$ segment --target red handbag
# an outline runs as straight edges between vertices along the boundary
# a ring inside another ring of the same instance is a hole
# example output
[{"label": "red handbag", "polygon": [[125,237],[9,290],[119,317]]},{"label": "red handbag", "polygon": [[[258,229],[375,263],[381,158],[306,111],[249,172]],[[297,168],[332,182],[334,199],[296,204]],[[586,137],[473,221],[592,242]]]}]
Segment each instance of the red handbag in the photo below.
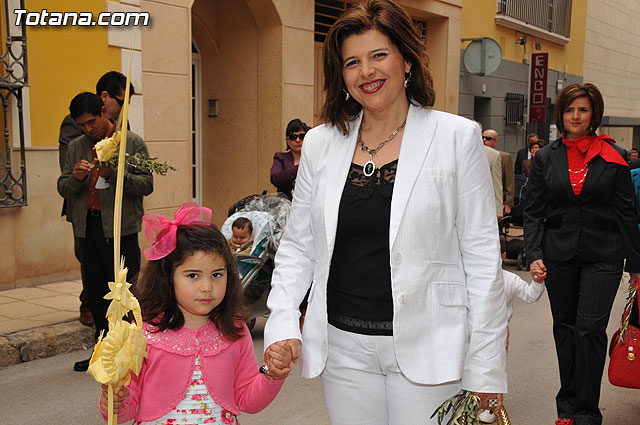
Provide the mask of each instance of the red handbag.
[{"label": "red handbag", "polygon": [[610,359],[608,374],[609,380],[612,385],[623,387],[640,389],[640,329],[634,326],[628,324],[632,306],[634,301],[638,298],[638,305],[640,308],[640,300],[637,296],[640,286],[640,282],[637,281],[630,284],[628,298],[623,312],[619,330],[615,332],[612,338],[609,351]]}]

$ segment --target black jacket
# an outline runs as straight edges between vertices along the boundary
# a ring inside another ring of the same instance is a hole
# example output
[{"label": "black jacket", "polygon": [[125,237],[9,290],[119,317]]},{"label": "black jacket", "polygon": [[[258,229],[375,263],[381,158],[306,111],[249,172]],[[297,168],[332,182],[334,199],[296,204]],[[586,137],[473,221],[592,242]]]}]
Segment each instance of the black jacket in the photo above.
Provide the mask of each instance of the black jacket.
[{"label": "black jacket", "polygon": [[517,154],[514,166],[514,171],[515,175],[521,175],[522,173],[522,164],[523,160],[527,160],[528,159],[528,155],[529,149],[527,148],[521,148],[517,153]]},{"label": "black jacket", "polygon": [[[528,183],[527,204],[524,213],[524,227],[525,249],[529,263],[541,258],[567,262],[575,256],[586,262],[609,261],[627,259],[626,271],[640,273],[640,232],[638,228],[638,218],[632,204],[634,191],[628,167],[615,163],[608,163],[598,155],[589,162],[589,168],[580,196],[575,196],[569,178],[566,146],[558,139],[536,153]],[[625,158],[627,152],[614,145],[610,145]]]}]

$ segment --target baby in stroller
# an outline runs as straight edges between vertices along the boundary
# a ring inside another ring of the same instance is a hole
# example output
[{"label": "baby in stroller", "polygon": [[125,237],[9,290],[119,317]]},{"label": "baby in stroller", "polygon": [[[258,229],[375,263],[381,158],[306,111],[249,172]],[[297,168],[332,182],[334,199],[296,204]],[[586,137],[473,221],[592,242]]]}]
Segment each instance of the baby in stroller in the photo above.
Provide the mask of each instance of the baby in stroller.
[{"label": "baby in stroller", "polygon": [[233,221],[231,228],[232,228],[232,237],[228,241],[232,253],[239,254],[250,255],[253,245],[253,226],[251,220],[245,217],[240,217]]},{"label": "baby in stroller", "polygon": [[244,235],[247,240],[242,243],[242,252],[234,253],[250,313],[247,324],[250,330],[254,325],[258,316],[268,314],[266,303],[270,290],[271,277],[273,269],[273,261],[290,209],[291,202],[284,196],[277,194],[253,195],[238,202],[228,210],[230,214],[222,226],[221,231],[227,239],[233,241],[234,231],[234,225],[241,225],[243,230],[250,229],[250,235]]}]

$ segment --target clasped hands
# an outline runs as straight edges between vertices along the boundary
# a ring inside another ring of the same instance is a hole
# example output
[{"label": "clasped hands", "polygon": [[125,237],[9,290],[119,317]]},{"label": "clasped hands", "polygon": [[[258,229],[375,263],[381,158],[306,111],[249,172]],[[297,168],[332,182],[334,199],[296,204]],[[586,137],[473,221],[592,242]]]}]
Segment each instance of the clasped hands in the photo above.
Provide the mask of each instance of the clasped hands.
[{"label": "clasped hands", "polygon": [[83,159],[76,163],[73,169],[72,174],[79,182],[85,180],[88,175],[91,171],[93,167],[97,166],[97,168],[98,175],[106,179],[110,177],[113,172],[112,168],[108,165],[104,165],[96,166],[99,163],[95,159],[93,163]]},{"label": "clasped hands", "polygon": [[534,260],[530,265],[530,273],[534,281],[538,283],[543,283],[547,276],[547,269],[542,259]]},{"label": "clasped hands", "polygon": [[267,366],[265,374],[266,377],[271,380],[276,379],[285,379],[290,373],[292,364],[297,362],[300,356],[301,341],[297,339],[288,339],[286,340],[278,341],[272,344],[265,350],[263,364]]}]

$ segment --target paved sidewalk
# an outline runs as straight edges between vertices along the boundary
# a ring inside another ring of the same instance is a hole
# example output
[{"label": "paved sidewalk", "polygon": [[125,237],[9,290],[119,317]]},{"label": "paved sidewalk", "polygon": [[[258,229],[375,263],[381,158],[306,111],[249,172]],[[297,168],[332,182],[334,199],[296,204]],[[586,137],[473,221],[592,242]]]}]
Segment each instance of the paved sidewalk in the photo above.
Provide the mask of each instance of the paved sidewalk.
[{"label": "paved sidewalk", "polygon": [[0,367],[85,348],[92,348],[94,329],[81,325],[77,319],[79,315],[79,294],[81,290],[81,282],[79,279],[0,291]]}]

